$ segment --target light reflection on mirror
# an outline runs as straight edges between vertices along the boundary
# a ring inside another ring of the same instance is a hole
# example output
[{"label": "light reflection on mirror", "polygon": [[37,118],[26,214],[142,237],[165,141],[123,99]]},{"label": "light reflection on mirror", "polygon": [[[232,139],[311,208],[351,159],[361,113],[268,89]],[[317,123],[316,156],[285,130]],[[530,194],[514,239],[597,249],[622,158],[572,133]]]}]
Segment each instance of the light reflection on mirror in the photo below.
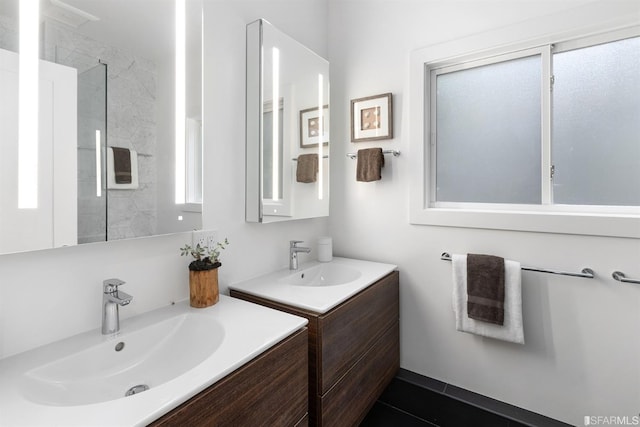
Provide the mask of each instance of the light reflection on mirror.
[{"label": "light reflection on mirror", "polygon": [[[329,63],[293,39],[263,20],[247,25],[247,119],[246,220],[250,222],[270,222],[327,216],[329,207],[328,181],[329,161]],[[279,108],[272,107],[275,99]]]},{"label": "light reflection on mirror", "polygon": [[39,53],[39,2],[30,3],[22,1],[19,8],[19,48],[22,53],[19,57],[18,100],[18,209],[38,209],[38,129],[33,123],[33,112],[38,111],[39,83],[38,69]]},{"label": "light reflection on mirror", "polygon": [[[48,0],[34,1],[0,0],[0,150],[0,254],[92,242],[161,234],[200,228],[202,195],[201,2],[196,0],[179,0],[184,15],[176,21],[176,0]],[[114,165],[109,162],[115,152],[111,147],[129,149],[125,183],[116,183]],[[30,20],[33,29],[25,33],[28,15],[20,10],[36,11],[39,3],[41,13]],[[176,42],[185,48],[181,52],[187,66],[176,67]],[[183,197],[176,206],[176,184],[180,179]],[[180,21],[185,31],[183,39],[174,37]],[[35,46],[41,57],[27,54],[27,45]],[[30,81],[22,75],[25,70],[37,75]],[[183,170],[176,175],[176,159]],[[180,115],[175,119],[176,106]]]}]

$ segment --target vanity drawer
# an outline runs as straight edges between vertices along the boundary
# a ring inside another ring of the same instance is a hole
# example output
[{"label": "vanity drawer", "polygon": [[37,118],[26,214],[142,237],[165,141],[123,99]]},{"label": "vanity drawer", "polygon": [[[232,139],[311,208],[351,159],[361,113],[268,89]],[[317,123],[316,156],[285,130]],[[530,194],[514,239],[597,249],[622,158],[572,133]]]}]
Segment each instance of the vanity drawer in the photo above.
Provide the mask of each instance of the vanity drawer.
[{"label": "vanity drawer", "polygon": [[372,405],[395,374],[399,366],[399,272],[393,271],[326,313],[322,314],[231,289],[231,296],[303,317],[308,318],[309,404],[309,424],[313,426],[328,425],[322,420],[325,415],[339,425],[348,425],[352,422],[340,424],[338,420],[358,420]]},{"label": "vanity drawer", "polygon": [[162,417],[150,424],[152,426],[191,426],[204,425],[227,426],[306,426],[308,404],[307,347],[308,336],[306,328],[297,332]]},{"label": "vanity drawer", "polygon": [[357,426],[364,418],[377,399],[396,374],[399,367],[399,322],[397,321],[388,328],[368,350],[327,393],[321,396],[316,396],[316,423],[317,427],[338,426]]},{"label": "vanity drawer", "polygon": [[389,327],[399,321],[399,274],[396,270],[329,312],[319,316],[316,347],[317,345],[318,387],[317,393],[321,395],[327,392],[372,345]]}]

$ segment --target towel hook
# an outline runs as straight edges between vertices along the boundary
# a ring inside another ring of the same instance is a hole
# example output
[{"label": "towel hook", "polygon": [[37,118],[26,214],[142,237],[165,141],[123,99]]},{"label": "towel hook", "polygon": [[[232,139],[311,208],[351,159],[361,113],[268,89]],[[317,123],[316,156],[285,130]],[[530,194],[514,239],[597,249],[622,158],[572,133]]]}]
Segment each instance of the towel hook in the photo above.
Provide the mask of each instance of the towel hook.
[{"label": "towel hook", "polygon": [[623,272],[617,271],[612,272],[612,276],[615,280],[620,282],[627,283],[640,284],[640,280],[635,279],[627,278]]}]

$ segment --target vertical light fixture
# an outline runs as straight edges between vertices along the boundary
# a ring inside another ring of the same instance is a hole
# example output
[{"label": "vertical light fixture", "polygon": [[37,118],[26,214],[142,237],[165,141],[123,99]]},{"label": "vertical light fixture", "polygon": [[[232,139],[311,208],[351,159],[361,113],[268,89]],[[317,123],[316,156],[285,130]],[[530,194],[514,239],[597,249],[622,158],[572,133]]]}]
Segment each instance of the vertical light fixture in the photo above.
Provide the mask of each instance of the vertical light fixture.
[{"label": "vertical light fixture", "polygon": [[323,141],[324,135],[323,98],[323,75],[319,73],[318,78],[318,127],[319,131],[318,142],[318,199],[323,201]]},{"label": "vertical light fixture", "polygon": [[101,132],[98,128],[95,132],[95,147],[96,155],[95,153],[96,167],[96,196],[101,198],[102,193],[101,189],[102,185],[101,179],[102,175],[101,166]]},{"label": "vertical light fixture", "polygon": [[185,29],[186,5],[185,0],[175,0],[175,204],[184,204],[186,196],[186,177],[185,128],[185,117],[186,111],[185,102],[186,71],[185,73],[186,63]]},{"label": "vertical light fixture", "polygon": [[279,187],[279,172],[280,168],[279,161],[279,139],[280,135],[279,124],[279,105],[280,91],[279,82],[280,56],[279,49],[273,46],[272,51],[272,90],[273,94],[272,109],[272,121],[273,119],[272,128],[272,190],[273,200],[280,200]]},{"label": "vertical light fixture", "polygon": [[20,1],[19,6],[19,83],[18,130],[18,209],[33,209],[38,207],[38,163],[39,109],[39,1]]}]

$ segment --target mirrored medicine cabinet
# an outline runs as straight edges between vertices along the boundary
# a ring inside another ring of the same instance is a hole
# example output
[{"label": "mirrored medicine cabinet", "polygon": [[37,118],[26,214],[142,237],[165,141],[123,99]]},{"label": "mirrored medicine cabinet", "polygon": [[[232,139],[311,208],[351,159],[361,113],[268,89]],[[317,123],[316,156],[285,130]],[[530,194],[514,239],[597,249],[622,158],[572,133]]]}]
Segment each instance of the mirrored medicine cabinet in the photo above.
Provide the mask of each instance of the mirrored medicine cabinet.
[{"label": "mirrored medicine cabinet", "polygon": [[263,223],[329,216],[329,165],[330,153],[329,62],[261,18],[247,25],[246,144],[246,221]]},{"label": "mirrored medicine cabinet", "polygon": [[[153,0],[153,5],[147,0],[0,0],[0,229],[0,254],[185,231],[201,227],[202,182],[202,57],[202,1]],[[128,149],[128,180],[124,184],[116,182],[112,147]],[[30,96],[29,87],[39,88]]]}]

